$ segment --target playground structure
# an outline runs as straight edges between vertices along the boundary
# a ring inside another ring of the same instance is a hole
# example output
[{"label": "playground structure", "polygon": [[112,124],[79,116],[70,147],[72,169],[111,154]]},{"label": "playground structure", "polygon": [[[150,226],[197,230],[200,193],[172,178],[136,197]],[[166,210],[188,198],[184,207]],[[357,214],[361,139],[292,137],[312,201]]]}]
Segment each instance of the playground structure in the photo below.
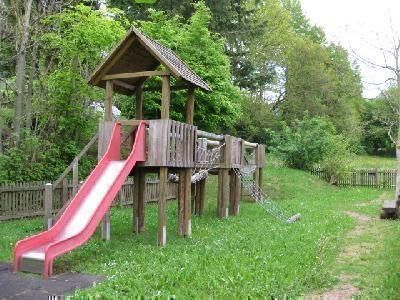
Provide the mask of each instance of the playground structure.
[{"label": "playground structure", "polygon": [[[92,85],[105,88],[104,118],[99,125],[98,143],[99,163],[86,180],[73,199],[68,202],[50,229],[37,235],[18,242],[14,250],[14,270],[40,273],[46,278],[52,274],[52,264],[56,257],[76,248],[87,241],[101,222],[102,238],[110,240],[110,216],[108,212],[114,198],[128,175],[134,175],[133,231],[137,233],[143,232],[145,228],[145,176],[149,173],[157,173],[160,181],[158,207],[158,246],[164,246],[167,240],[166,233],[166,184],[169,180],[178,182],[178,233],[184,237],[191,236],[191,213],[201,215],[204,210],[206,178],[210,173],[218,175],[217,216],[221,218],[238,215],[241,191],[241,186],[249,192],[252,198],[280,220],[290,223],[299,216],[289,218],[271,202],[262,190],[262,170],[265,159],[265,145],[253,143],[228,135],[221,135],[205,132],[193,125],[194,107],[194,94],[196,87],[210,93],[211,88],[181,60],[174,52],[132,28],[121,42],[114,48],[103,62],[94,72],[89,81]],[[145,120],[143,113],[143,93],[147,90],[144,86],[146,79],[156,76],[161,77],[161,114],[158,120]],[[136,118],[132,120],[112,120],[112,103],[113,93],[135,95]],[[174,90],[188,90],[185,111],[186,123],[170,120],[170,93]],[[171,86],[171,76],[176,79],[176,84]]]}]

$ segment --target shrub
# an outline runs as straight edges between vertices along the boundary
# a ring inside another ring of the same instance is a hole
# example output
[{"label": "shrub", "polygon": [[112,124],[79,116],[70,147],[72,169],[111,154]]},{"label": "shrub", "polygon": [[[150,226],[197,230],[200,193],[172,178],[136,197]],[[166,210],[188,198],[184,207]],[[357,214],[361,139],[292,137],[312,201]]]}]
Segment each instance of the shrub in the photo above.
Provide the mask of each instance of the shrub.
[{"label": "shrub", "polygon": [[351,149],[349,141],[343,136],[336,134],[334,126],[330,121],[324,118],[316,117],[316,118],[297,120],[290,126],[284,123],[283,128],[281,132],[271,132],[272,138],[272,144],[269,148],[273,155],[280,157],[289,167],[300,169],[309,169],[318,164],[320,164],[329,170],[329,179],[333,184],[347,171],[347,167],[350,163],[351,155]]}]

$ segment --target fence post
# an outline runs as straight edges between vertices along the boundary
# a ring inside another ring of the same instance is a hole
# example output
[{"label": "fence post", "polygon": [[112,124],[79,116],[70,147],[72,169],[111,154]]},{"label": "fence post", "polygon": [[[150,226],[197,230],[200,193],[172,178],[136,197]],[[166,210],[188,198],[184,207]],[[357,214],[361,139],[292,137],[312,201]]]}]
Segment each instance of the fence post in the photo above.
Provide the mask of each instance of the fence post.
[{"label": "fence post", "polygon": [[51,228],[52,224],[52,212],[53,192],[52,185],[51,183],[47,183],[46,185],[45,183],[44,200],[44,214],[45,212],[44,219],[44,229],[47,230]]},{"label": "fence post", "polygon": [[73,162],[73,170],[72,168],[73,174],[72,183],[73,187],[72,188],[72,192],[73,196],[75,196],[78,190],[78,165],[79,161],[76,159],[74,159]]}]

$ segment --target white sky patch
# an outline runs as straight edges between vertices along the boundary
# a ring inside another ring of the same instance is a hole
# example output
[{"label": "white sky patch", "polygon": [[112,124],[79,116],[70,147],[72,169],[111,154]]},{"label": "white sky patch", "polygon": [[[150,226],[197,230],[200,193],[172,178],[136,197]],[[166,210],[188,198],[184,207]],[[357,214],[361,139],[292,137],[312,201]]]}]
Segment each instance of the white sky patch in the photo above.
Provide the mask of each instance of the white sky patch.
[{"label": "white sky patch", "polygon": [[[366,97],[371,98],[376,96],[389,85],[387,80],[394,75],[380,68],[369,65],[361,60],[370,61],[380,65],[386,64],[382,49],[390,50],[393,46],[393,35],[400,37],[400,0],[394,0],[301,0],[304,12],[311,22],[323,28],[329,41],[332,41],[340,44],[347,49],[351,56],[351,60],[356,60],[360,67],[364,89],[362,94]],[[386,52],[386,60],[388,65],[394,65],[394,59]]]}]

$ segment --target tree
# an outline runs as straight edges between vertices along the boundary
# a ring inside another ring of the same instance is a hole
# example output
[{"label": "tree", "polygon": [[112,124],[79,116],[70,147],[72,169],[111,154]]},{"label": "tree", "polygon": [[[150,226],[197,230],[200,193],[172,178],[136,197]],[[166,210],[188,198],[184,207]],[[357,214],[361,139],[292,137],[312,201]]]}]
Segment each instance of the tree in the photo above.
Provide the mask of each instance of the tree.
[{"label": "tree", "polygon": [[[228,132],[239,115],[239,103],[242,97],[239,89],[232,84],[229,59],[224,52],[224,40],[211,33],[208,28],[211,20],[210,11],[202,1],[195,5],[196,10],[187,23],[179,17],[170,18],[163,12],[152,10],[148,21],[143,21],[136,24],[148,35],[173,50],[201,77],[210,85],[213,91],[208,94],[197,90],[195,98],[195,124],[205,130],[216,132]],[[171,117],[177,120],[184,120],[184,107],[186,99],[183,93],[177,92],[172,95],[171,104]],[[158,116],[159,110],[159,93],[145,93],[144,112],[148,118]],[[130,99],[128,106],[122,103],[122,112],[126,115],[133,114]]]},{"label": "tree", "polygon": [[[17,43],[16,76],[16,88],[17,96],[15,102],[15,111],[14,128],[16,137],[16,141],[19,143],[20,139],[22,120],[22,110],[23,106],[24,94],[26,66],[26,56],[29,36],[31,15],[32,7],[33,0],[25,0],[22,11],[24,11],[21,18],[19,12],[20,8],[16,6],[15,10],[17,18],[17,28],[19,28],[19,32],[16,34],[17,38]],[[18,6],[18,1],[16,1],[15,5]]]},{"label": "tree", "polygon": [[[392,46],[388,49],[381,49],[381,53],[383,58],[383,63],[381,63],[366,59],[358,55],[358,58],[363,62],[375,68],[387,70],[391,75],[387,80],[391,85],[388,90],[384,92],[384,96],[392,112],[387,118],[388,136],[395,146],[396,148],[397,169],[396,184],[395,199],[397,203],[397,209],[400,205],[400,36],[392,30]],[[393,133],[396,128],[397,132]]]}]

